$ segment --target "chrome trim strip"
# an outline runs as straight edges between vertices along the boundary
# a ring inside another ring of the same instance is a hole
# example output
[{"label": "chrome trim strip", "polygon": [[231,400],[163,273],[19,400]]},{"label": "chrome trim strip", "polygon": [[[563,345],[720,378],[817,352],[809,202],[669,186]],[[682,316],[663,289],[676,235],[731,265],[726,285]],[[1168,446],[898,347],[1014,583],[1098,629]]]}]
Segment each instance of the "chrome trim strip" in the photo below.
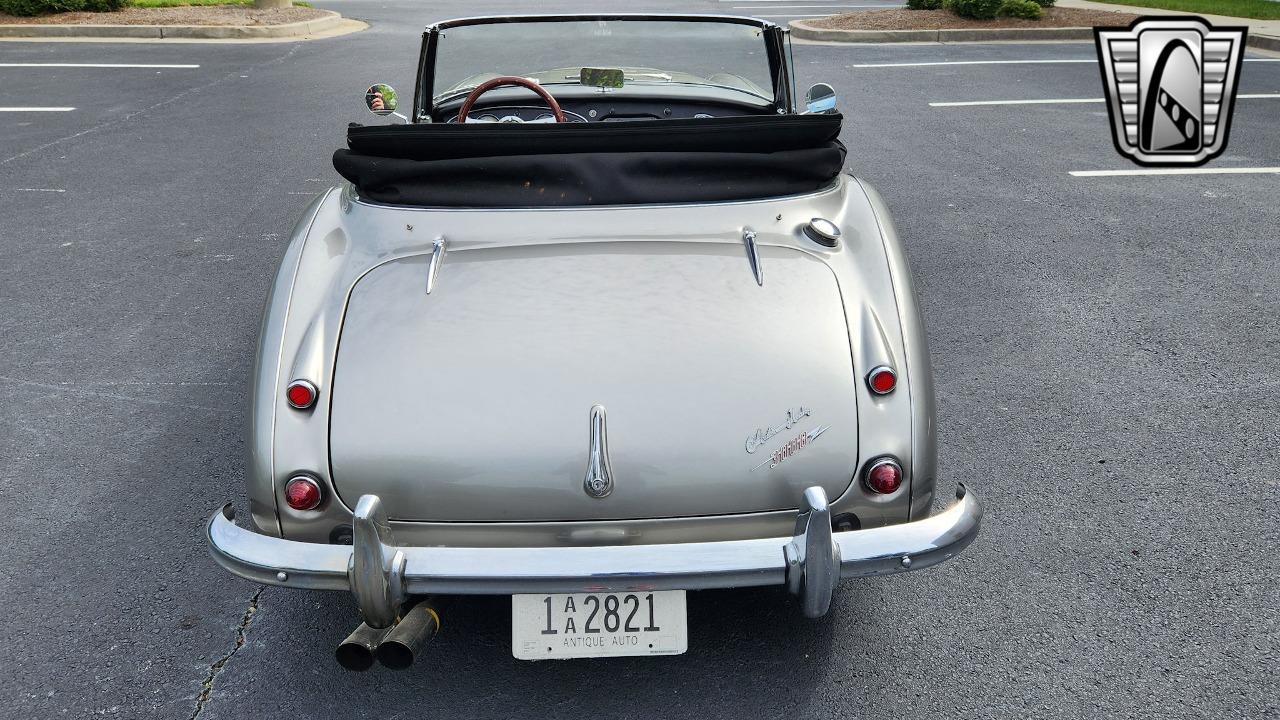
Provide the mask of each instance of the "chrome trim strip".
[{"label": "chrome trim strip", "polygon": [[[830,534],[830,561],[839,571],[827,573],[815,558],[827,558],[827,544],[822,532],[823,497],[807,491],[796,537],[735,541],[623,546],[518,548],[391,547],[389,536],[369,527],[355,536],[356,547],[297,542],[262,535],[235,525],[230,504],[214,514],[206,525],[211,554],[222,567],[237,575],[263,584],[325,590],[353,590],[347,568],[358,554],[384,562],[389,600],[412,594],[501,594],[720,588],[778,585],[800,588],[806,612],[821,610],[827,581],[921,570],[952,558],[970,544],[978,533],[983,512],[978,498],[961,484],[957,490],[957,502],[945,511],[922,520],[871,529]],[[788,546],[804,548],[805,558],[790,564]],[[365,515],[376,528],[377,511],[363,501]],[[362,611],[377,611],[376,600]],[[362,559],[362,572],[371,565]]]},{"label": "chrome trim strip", "polygon": [[436,239],[433,244],[433,248],[428,267],[426,286],[426,294],[430,294],[433,290],[435,286],[440,268],[443,262],[446,250],[446,240],[443,236]]},{"label": "chrome trim strip", "polygon": [[742,235],[746,248],[751,269],[758,285],[763,287],[763,271],[756,242],[756,231],[744,227]]}]

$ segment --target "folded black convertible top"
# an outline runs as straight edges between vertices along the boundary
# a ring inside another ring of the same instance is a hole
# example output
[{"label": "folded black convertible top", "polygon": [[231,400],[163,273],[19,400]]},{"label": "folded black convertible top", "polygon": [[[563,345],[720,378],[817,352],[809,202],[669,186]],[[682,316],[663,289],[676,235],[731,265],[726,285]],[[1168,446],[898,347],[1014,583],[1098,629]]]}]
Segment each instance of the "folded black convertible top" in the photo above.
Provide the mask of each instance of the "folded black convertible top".
[{"label": "folded black convertible top", "polygon": [[366,199],[393,204],[453,207],[522,207],[700,202],[775,197],[813,191],[828,185],[842,169],[846,150],[838,140],[842,117],[838,115],[790,115],[555,124],[441,123],[388,126],[352,126],[348,132],[349,149],[335,151],[334,166]]}]

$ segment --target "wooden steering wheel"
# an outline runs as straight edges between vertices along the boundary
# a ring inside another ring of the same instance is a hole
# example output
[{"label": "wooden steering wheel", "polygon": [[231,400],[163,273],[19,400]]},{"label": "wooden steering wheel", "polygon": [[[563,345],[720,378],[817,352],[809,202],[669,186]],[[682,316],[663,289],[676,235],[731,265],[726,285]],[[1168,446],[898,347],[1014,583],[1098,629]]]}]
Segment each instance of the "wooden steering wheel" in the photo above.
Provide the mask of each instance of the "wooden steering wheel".
[{"label": "wooden steering wheel", "polygon": [[566,122],[565,115],[555,98],[537,83],[522,77],[510,76],[500,76],[484,82],[474,88],[468,95],[461,106],[457,118],[457,123],[465,123],[470,110],[481,95],[494,88],[505,86],[519,86],[531,90],[540,96],[549,107],[558,123]]}]

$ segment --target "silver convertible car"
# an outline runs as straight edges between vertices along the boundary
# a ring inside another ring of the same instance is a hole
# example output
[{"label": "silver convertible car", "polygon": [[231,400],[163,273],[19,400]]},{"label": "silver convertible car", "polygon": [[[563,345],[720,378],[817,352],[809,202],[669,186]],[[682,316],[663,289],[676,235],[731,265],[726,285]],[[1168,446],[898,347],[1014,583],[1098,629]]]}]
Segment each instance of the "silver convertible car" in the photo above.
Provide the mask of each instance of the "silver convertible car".
[{"label": "silver convertible car", "polygon": [[293,232],[265,310],[254,380],[247,474],[249,527],[238,526],[230,503],[206,524],[212,555],[228,571],[261,584],[353,593],[363,621],[336,652],[347,668],[408,667],[440,626],[440,599],[470,593],[512,595],[512,652],[523,659],[683,653],[687,648],[686,590],[785,585],[809,618],[826,614],[840,580],[928,568],[961,552],[977,534],[982,512],[976,496],[959,484],[951,507],[931,515],[937,476],[933,385],[925,337],[905,253],[882,197],[847,173],[834,91],[821,83],[797,98],[787,31],[763,20],[715,16],[594,15],[470,18],[426,28],[412,101],[382,83],[368,87],[363,99],[388,124],[352,125],[332,162],[345,182],[314,199]]}]

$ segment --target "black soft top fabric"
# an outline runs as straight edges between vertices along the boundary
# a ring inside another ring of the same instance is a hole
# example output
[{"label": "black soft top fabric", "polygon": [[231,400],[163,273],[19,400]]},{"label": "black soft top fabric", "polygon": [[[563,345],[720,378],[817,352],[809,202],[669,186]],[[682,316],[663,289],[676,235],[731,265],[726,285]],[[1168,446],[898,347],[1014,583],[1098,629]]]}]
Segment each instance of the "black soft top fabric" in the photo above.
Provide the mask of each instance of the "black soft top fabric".
[{"label": "black soft top fabric", "polygon": [[590,123],[522,124],[481,123],[351,127],[348,132],[348,149],[335,151],[334,166],[367,199],[391,204],[456,207],[521,207],[668,203],[766,198],[808,192],[827,186],[842,169],[846,151],[838,139],[841,115],[789,115]]}]

